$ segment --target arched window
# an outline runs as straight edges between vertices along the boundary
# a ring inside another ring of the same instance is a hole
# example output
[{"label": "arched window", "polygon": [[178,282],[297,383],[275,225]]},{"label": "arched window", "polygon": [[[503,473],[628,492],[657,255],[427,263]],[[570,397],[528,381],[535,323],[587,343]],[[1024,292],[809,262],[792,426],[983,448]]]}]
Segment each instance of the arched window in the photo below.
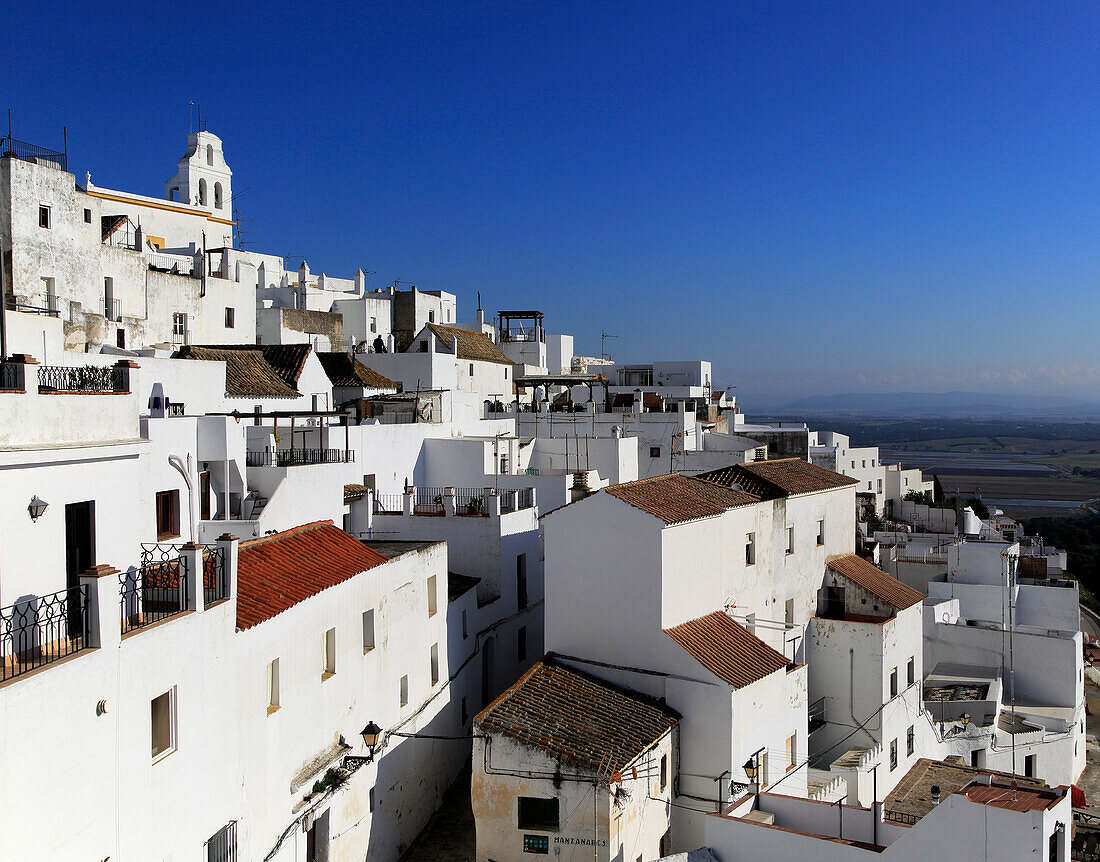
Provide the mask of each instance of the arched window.
[{"label": "arched window", "polygon": [[207,205],[207,185],[205,179],[200,179],[199,184],[199,203],[202,207]]},{"label": "arched window", "polygon": [[217,210],[222,208],[222,187],[219,181],[214,185],[214,206]]},{"label": "arched window", "polygon": [[213,152],[213,148],[211,144],[208,144],[206,149],[207,165],[214,165]]}]

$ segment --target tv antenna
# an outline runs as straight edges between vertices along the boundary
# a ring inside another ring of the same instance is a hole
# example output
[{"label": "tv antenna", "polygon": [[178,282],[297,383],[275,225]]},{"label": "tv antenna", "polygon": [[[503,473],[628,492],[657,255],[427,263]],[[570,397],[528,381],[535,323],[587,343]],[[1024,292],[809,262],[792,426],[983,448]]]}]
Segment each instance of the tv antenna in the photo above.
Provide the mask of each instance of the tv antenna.
[{"label": "tv antenna", "polygon": [[604,359],[608,361],[613,361],[613,356],[607,353],[606,348],[606,339],[611,338],[617,338],[617,335],[607,333],[606,331],[601,330],[601,354]]}]

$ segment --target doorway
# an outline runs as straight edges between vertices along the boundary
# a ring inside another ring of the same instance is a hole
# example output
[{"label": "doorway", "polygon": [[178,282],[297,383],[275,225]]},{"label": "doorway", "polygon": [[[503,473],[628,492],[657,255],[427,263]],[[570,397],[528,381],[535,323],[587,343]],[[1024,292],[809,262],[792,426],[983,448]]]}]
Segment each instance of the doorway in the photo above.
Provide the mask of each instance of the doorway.
[{"label": "doorway", "polygon": [[[66,557],[66,587],[70,591],[79,586],[80,575],[94,565],[95,551],[95,501],[85,501],[65,505]],[[69,637],[78,637],[83,631],[83,623],[81,602],[74,601],[68,603],[68,619]]]}]

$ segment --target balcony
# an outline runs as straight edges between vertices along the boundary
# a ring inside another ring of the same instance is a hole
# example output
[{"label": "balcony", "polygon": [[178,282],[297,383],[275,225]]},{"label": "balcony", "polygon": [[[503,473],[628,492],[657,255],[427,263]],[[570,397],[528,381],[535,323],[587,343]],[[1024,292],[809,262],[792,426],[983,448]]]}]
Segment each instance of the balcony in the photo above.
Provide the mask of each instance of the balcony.
[{"label": "balcony", "polygon": [[117,366],[38,366],[38,390],[40,394],[81,393],[114,394],[130,392],[130,367]]},{"label": "balcony", "polygon": [[146,257],[148,268],[155,271],[191,277],[197,277],[194,272],[194,258],[187,255],[177,255],[165,253],[147,253]]},{"label": "balcony", "polygon": [[43,296],[26,298],[12,295],[6,296],[6,306],[8,310],[54,317],[60,317],[57,295],[48,294]]},{"label": "balcony", "polygon": [[52,150],[7,136],[0,138],[0,157],[13,157],[28,162],[41,165],[47,165],[67,172],[67,153]]},{"label": "balcony", "polygon": [[[187,608],[187,585],[193,574],[189,569],[189,557],[181,552],[182,545],[154,543],[142,545],[141,565],[132,571],[119,573],[120,619],[123,634],[135,631],[184,612]],[[204,605],[228,597],[228,584],[226,576],[224,551],[215,547],[201,548]]]},{"label": "balcony", "polygon": [[531,508],[535,506],[535,490],[531,488],[506,489],[476,488],[410,487],[402,494],[387,494],[373,493],[372,512],[376,515],[405,515],[437,517],[489,517],[495,514],[497,503],[501,515]]},{"label": "balcony", "polygon": [[85,584],[40,597],[24,599],[12,605],[0,609],[0,681],[5,681],[77,653],[88,646],[88,589]]},{"label": "balcony", "polygon": [[183,346],[191,344],[191,335],[190,330],[182,329],[174,329],[172,335],[172,344]]},{"label": "balcony", "polygon": [[246,467],[284,467],[336,463],[355,463],[355,452],[350,450],[311,448],[296,448],[281,450],[247,451],[246,456]]},{"label": "balcony", "polygon": [[110,321],[117,322],[121,321],[121,301],[108,296],[101,297],[101,305],[105,318]]}]

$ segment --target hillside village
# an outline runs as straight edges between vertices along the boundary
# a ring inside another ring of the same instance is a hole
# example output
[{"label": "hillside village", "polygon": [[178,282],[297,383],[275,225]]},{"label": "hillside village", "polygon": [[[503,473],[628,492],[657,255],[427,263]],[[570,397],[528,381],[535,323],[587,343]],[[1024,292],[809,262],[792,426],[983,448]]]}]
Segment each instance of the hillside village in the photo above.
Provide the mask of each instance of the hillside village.
[{"label": "hillside village", "polygon": [[416,841],[456,781],[463,781],[475,828],[471,859],[504,862],[543,855],[562,860],[720,859],[922,860],[947,840],[958,858],[1071,859],[1076,784],[1086,766],[1085,676],[1078,590],[1064,554],[995,509],[987,517],[915,503],[933,481],[833,432],[798,423],[755,422],[703,359],[626,364],[577,352],[568,324],[534,309],[464,309],[443,289],[369,288],[364,270],[331,277],[317,265],[236,247],[231,163],[217,135],[196,131],[162,192],[105,189],[68,171],[67,156],[7,138],[0,149],[0,244],[3,301],[0,377],[0,704],[4,859],[398,860]]}]

